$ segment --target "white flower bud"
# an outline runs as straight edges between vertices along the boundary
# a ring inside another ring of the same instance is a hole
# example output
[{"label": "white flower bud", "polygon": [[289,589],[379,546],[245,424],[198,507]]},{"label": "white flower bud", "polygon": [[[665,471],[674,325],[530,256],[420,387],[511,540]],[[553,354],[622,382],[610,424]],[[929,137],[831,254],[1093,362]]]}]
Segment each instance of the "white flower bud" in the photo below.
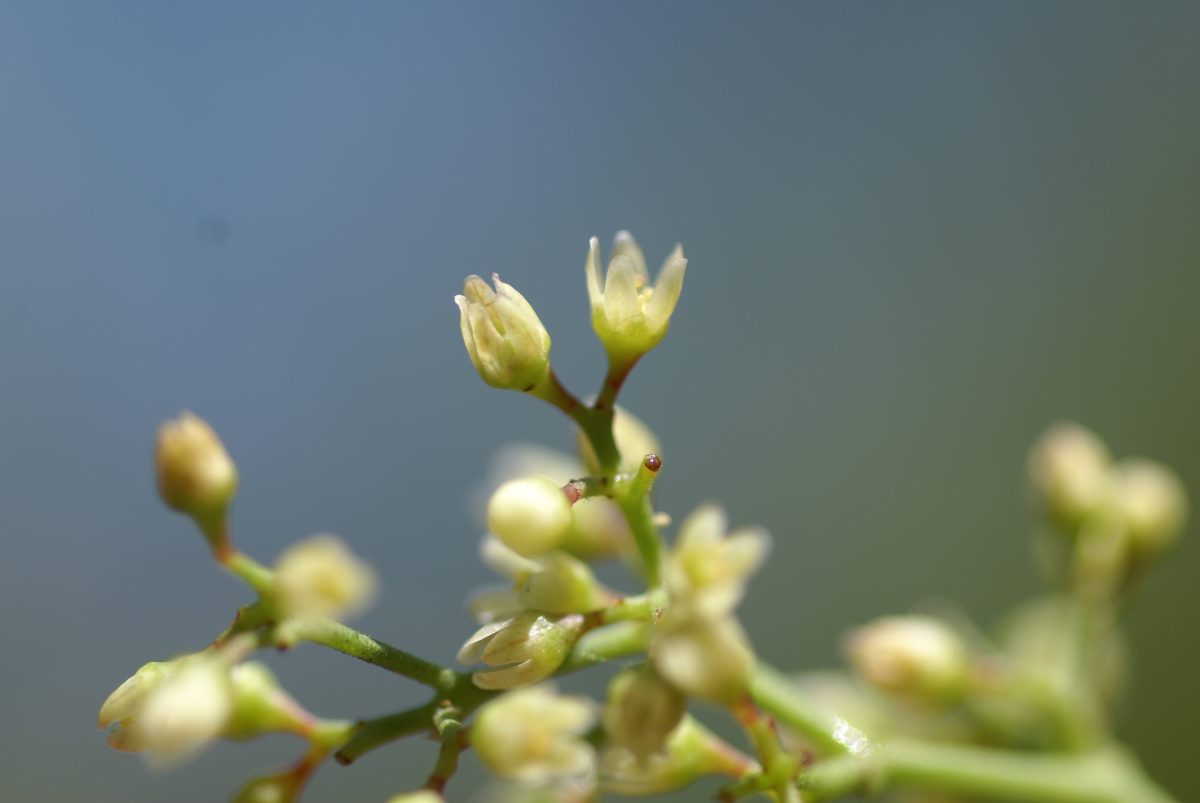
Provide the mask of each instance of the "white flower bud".
[{"label": "white flower bud", "polygon": [[1102,440],[1091,431],[1072,423],[1060,423],[1053,426],[1037,440],[1029,456],[1029,472],[1033,487],[1048,511],[1054,518],[1067,527],[1075,527],[1085,518],[1102,506],[1109,494],[1111,455]]},{"label": "white flower bud", "polygon": [[283,552],[275,565],[273,601],[283,617],[327,616],[332,617],[351,615],[365,609],[374,595],[376,583],[374,570],[351,553],[341,540],[331,535],[317,535],[292,545]]},{"label": "white flower bud", "polygon": [[669,737],[683,719],[686,709],[686,700],[681,692],[666,682],[649,666],[627,668],[616,674],[610,682],[601,720],[612,743],[628,748],[638,762],[643,763],[653,755],[663,752]]},{"label": "white flower bud", "polygon": [[487,508],[488,529],[506,545],[520,554],[528,556],[544,553],[560,545],[566,537],[572,522],[571,505],[561,487],[548,477],[535,476],[508,481],[499,486],[490,498]]},{"label": "white flower bud", "polygon": [[457,657],[460,664],[469,665],[481,662],[495,668],[474,673],[473,680],[476,686],[485,689],[509,689],[534,683],[552,675],[562,663],[582,631],[583,618],[577,614],[553,619],[534,612],[526,612],[508,620],[483,625],[460,649]]},{"label": "white flower bud", "polygon": [[736,619],[731,616],[712,618],[700,616],[686,608],[669,609],[658,622],[652,635],[650,656],[654,666],[665,679],[689,696],[726,704],[735,702],[745,694],[755,665],[755,658],[747,636]]},{"label": "white flower bud", "polygon": [[761,565],[770,549],[770,538],[764,529],[750,527],[740,529],[726,536],[727,521],[723,511],[715,505],[707,504],[697,509],[681,525],[678,539],[664,566],[664,578],[673,604],[692,606],[698,615],[716,617],[730,613],[741,601],[749,578]]},{"label": "white flower bud", "polygon": [[561,696],[545,685],[508,692],[481,707],[468,731],[471,745],[482,763],[499,776],[528,783],[544,783],[552,780],[585,776],[594,770],[595,752],[582,737],[595,720],[594,706],[587,698]]},{"label": "white flower bud", "polygon": [[472,362],[483,380],[490,385],[499,388],[527,391],[538,385],[546,376],[549,366],[550,336],[531,306],[520,293],[493,274],[494,292],[481,277],[472,275],[465,280],[463,293],[454,299],[460,310],[460,326],[463,340]]},{"label": "white flower bud", "polygon": [[232,696],[227,663],[219,658],[205,655],[198,655],[181,660],[173,671],[146,694],[139,707],[137,714],[110,734],[110,744],[119,749],[146,752],[151,762],[161,765],[175,764],[197,753],[222,733],[232,713]]},{"label": "white flower bud", "polygon": [[396,795],[390,798],[386,803],[443,803],[443,797],[435,791],[425,789]]},{"label": "white flower bud", "polygon": [[883,690],[928,699],[953,700],[962,693],[969,680],[969,656],[965,645],[946,625],[930,617],[912,615],[883,617],[851,633],[846,642],[848,657],[858,674],[871,684]]},{"label": "white flower bud", "polygon": [[166,505],[206,523],[221,516],[234,497],[238,484],[238,471],[216,433],[206,422],[189,412],[184,412],[176,419],[164,423],[159,428],[155,448],[155,463],[159,493]]},{"label": "white flower bud", "polygon": [[649,276],[641,250],[628,232],[619,232],[614,242],[613,254],[605,278],[601,279],[599,241],[593,237],[590,241],[585,268],[594,329],[613,363],[626,362],[651,350],[666,333],[671,315],[680,296],[687,262],[680,246],[676,246],[663,265],[653,286],[649,286]]},{"label": "white flower bud", "polygon": [[1187,515],[1188,506],[1186,492],[1179,478],[1165,466],[1150,460],[1133,458],[1124,460],[1116,465],[1114,475],[1114,490],[1118,506],[1127,525],[1131,546],[1139,555],[1152,556],[1159,554],[1174,543],[1182,531]]}]

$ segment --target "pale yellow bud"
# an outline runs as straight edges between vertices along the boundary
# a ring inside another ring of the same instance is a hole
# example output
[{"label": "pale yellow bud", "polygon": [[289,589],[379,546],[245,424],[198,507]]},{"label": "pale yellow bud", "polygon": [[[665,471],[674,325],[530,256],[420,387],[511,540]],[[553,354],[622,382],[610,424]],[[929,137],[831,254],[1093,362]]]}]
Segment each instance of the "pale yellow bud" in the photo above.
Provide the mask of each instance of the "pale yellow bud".
[{"label": "pale yellow bud", "polygon": [[755,665],[755,658],[747,636],[736,619],[731,616],[708,618],[683,608],[668,610],[658,623],[652,635],[650,656],[654,666],[665,679],[689,696],[726,704],[735,702],[745,694]]},{"label": "pale yellow bud", "polygon": [[1118,506],[1128,529],[1131,546],[1139,555],[1148,556],[1158,555],[1176,541],[1181,533],[1187,516],[1187,495],[1182,483],[1172,471],[1159,463],[1144,459],[1125,459],[1116,465],[1114,475],[1114,490]]},{"label": "pale yellow bud", "polygon": [[373,598],[376,585],[375,574],[372,568],[354,556],[340,539],[330,535],[317,535],[292,545],[283,552],[275,565],[273,601],[283,617],[327,616],[334,617],[351,615],[364,609]]},{"label": "pale yellow bud", "polygon": [[443,803],[443,797],[439,794],[431,790],[420,790],[392,796],[387,803]]},{"label": "pale yellow bud", "polygon": [[494,387],[526,391],[536,387],[545,377],[549,368],[550,336],[531,306],[521,294],[493,273],[494,292],[481,277],[472,275],[465,280],[463,294],[454,297],[460,311],[460,324],[463,340],[472,362],[483,380]]},{"label": "pale yellow bud", "polygon": [[649,276],[641,250],[628,232],[620,232],[615,239],[612,258],[605,276],[601,278],[599,243],[597,238],[591,238],[585,268],[594,329],[613,363],[627,362],[651,350],[666,333],[670,318],[681,292],[687,261],[684,257],[681,246],[677,245],[663,265],[653,286],[649,285]]},{"label": "pale yellow bud", "polygon": [[716,617],[730,613],[741,601],[749,577],[759,568],[769,552],[770,536],[760,528],[743,528],[726,535],[727,520],[723,511],[715,505],[707,504],[697,509],[682,524],[677,542],[669,554],[664,567],[664,578],[673,604],[691,606],[701,616]]},{"label": "pale yellow bud", "polygon": [[493,621],[502,611],[511,610],[510,616],[523,609],[555,614],[586,613],[600,609],[611,602],[615,596],[598,582],[589,567],[577,558],[557,550],[532,558],[527,558],[510,549],[492,535],[485,535],[481,543],[480,554],[485,564],[512,581],[511,588],[502,590],[486,589],[471,600],[470,607],[480,621]]},{"label": "pale yellow bud", "polygon": [[[621,457],[621,470],[628,473],[636,471],[648,454],[657,454],[661,458],[663,454],[657,437],[647,424],[623,407],[619,406],[614,407],[613,430],[614,440]],[[582,431],[576,431],[577,449],[590,474],[600,475],[602,471],[590,441]]]},{"label": "pale yellow bud", "polygon": [[236,493],[238,482],[237,469],[214,430],[204,421],[190,412],[184,412],[176,419],[164,423],[159,428],[155,448],[155,463],[160,496],[169,507],[207,523],[222,515]]},{"label": "pale yellow bud", "polygon": [[109,695],[99,711],[97,723],[99,728],[104,729],[116,723],[127,728],[140,712],[146,698],[151,691],[159,685],[178,668],[180,662],[174,661],[146,663]]},{"label": "pale yellow bud", "polygon": [[614,557],[633,556],[636,548],[628,523],[616,502],[603,496],[579,499],[572,507],[573,522],[562,548],[575,556],[587,561],[591,561]]},{"label": "pale yellow bud", "polygon": [[612,743],[628,748],[639,762],[644,762],[651,756],[663,751],[669,737],[682,720],[686,710],[686,700],[682,693],[664,680],[649,666],[624,669],[615,675],[609,684],[601,721]]},{"label": "pale yellow bud", "polygon": [[1113,459],[1103,441],[1091,431],[1072,423],[1058,423],[1046,431],[1034,445],[1029,458],[1029,472],[1034,489],[1050,514],[1063,525],[1073,527],[1104,504],[1110,491],[1110,467]]},{"label": "pale yellow bud", "polygon": [[930,617],[912,615],[884,617],[853,632],[847,639],[846,648],[850,661],[860,676],[879,689],[921,698],[951,700],[962,693],[969,679],[969,656],[965,645],[946,625]]},{"label": "pale yellow bud", "polygon": [[639,796],[672,792],[683,788],[702,777],[717,774],[740,777],[757,769],[756,765],[730,748],[693,718],[685,715],[666,741],[665,749],[643,760],[626,747],[614,744],[605,750],[600,762],[600,776],[603,789],[620,795]]},{"label": "pale yellow bud", "polygon": [[561,487],[548,477],[534,476],[504,482],[492,495],[487,505],[487,518],[489,530],[514,551],[527,556],[544,553],[560,545],[565,539],[572,522],[571,505]]},{"label": "pale yellow bud", "polygon": [[594,771],[595,752],[582,737],[595,720],[594,706],[588,698],[560,696],[544,685],[508,692],[481,707],[469,731],[470,744],[483,764],[500,777],[531,783],[544,783],[555,779],[578,778]]},{"label": "pale yellow bud", "polygon": [[480,662],[495,668],[474,673],[473,680],[477,687],[487,689],[510,689],[535,683],[552,675],[562,663],[582,631],[583,618],[577,614],[554,619],[535,612],[526,612],[508,620],[483,625],[460,649],[457,659],[466,666]]},{"label": "pale yellow bud", "polygon": [[235,666],[230,672],[230,679],[233,707],[230,719],[222,733],[222,737],[238,740],[250,739],[269,732],[290,732],[304,735],[311,727],[313,719],[288,693],[281,688],[275,676],[264,663],[252,661]]},{"label": "pale yellow bud", "polygon": [[298,799],[302,788],[302,782],[298,776],[284,773],[280,775],[263,777],[252,779],[239,789],[232,799],[232,803],[292,803]]},{"label": "pale yellow bud", "polygon": [[232,714],[232,694],[227,663],[217,657],[196,656],[182,660],[179,667],[147,694],[130,728],[119,728],[109,740],[116,739],[118,749],[144,750],[152,763],[163,765],[176,764],[197,753],[220,735]]}]

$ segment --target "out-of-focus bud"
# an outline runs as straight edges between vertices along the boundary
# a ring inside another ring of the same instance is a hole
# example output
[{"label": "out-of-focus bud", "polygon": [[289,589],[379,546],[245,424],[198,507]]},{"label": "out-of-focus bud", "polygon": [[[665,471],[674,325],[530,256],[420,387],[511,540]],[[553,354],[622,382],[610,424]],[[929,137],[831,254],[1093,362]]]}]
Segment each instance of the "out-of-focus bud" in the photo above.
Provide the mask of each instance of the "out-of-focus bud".
[{"label": "out-of-focus bud", "polygon": [[527,556],[544,553],[560,545],[566,537],[572,522],[571,505],[561,487],[548,477],[534,476],[504,482],[492,495],[487,505],[487,518],[489,530],[514,551]]},{"label": "out-of-focus bud", "polygon": [[215,538],[214,525],[221,521],[237,490],[238,474],[236,467],[214,430],[204,421],[190,412],[184,412],[180,416],[161,425],[158,431],[155,448],[155,463],[159,493],[163,501],[171,508],[194,518],[211,541]]},{"label": "out-of-focus bud", "polygon": [[641,761],[629,748],[617,745],[608,748],[601,757],[600,774],[603,789],[621,795],[641,795],[660,794],[680,790],[701,777],[720,774],[739,778],[757,767],[747,758],[731,748],[691,717],[685,716],[666,741],[665,750]]},{"label": "out-of-focus bud", "polygon": [[230,672],[233,705],[231,716],[221,735],[225,738],[237,740],[247,740],[269,732],[289,732],[303,735],[311,729],[313,722],[312,716],[281,688],[274,674],[262,662],[252,661],[235,666]]},{"label": "out-of-focus bud", "polygon": [[533,612],[526,612],[508,620],[483,625],[462,647],[457,656],[459,663],[470,665],[481,662],[494,668],[473,673],[473,681],[480,689],[510,689],[535,683],[552,675],[562,663],[582,631],[583,616],[571,615],[555,619]]},{"label": "out-of-focus bud", "polygon": [[593,328],[613,363],[627,362],[651,350],[666,333],[671,315],[680,296],[687,262],[678,244],[663,265],[653,286],[649,285],[649,276],[642,252],[630,234],[624,231],[617,234],[606,275],[601,279],[599,240],[591,237],[585,268],[592,314]]},{"label": "out-of-focus bud", "polygon": [[1054,425],[1037,440],[1029,456],[1029,473],[1034,489],[1052,517],[1066,527],[1074,527],[1104,504],[1110,492],[1111,454],[1101,439],[1094,433],[1076,424],[1063,422]]},{"label": "out-of-focus bud", "polygon": [[912,615],[883,617],[851,633],[845,644],[849,660],[861,677],[878,688],[923,699],[952,700],[962,693],[969,679],[969,656],[965,645],[946,625],[930,617]]},{"label": "out-of-focus bud", "polygon": [[302,789],[302,782],[298,775],[288,773],[251,779],[239,789],[232,799],[232,803],[292,803],[297,800]]},{"label": "out-of-focus bud", "polygon": [[472,275],[465,280],[463,293],[454,299],[460,310],[460,324],[463,340],[472,362],[483,380],[493,387],[526,391],[538,385],[545,377],[549,368],[550,336],[531,306],[520,293],[493,274],[494,292],[481,277]]},{"label": "out-of-focus bud", "polygon": [[147,662],[108,696],[99,711],[97,724],[100,729],[105,729],[115,724],[122,730],[129,729],[140,713],[145,700],[151,691],[156,688],[179,667],[179,661]]},{"label": "out-of-focus bud", "polygon": [[273,601],[283,617],[329,616],[334,617],[351,615],[364,609],[373,598],[376,585],[375,574],[372,568],[354,556],[340,539],[330,535],[317,535],[299,542],[287,548],[280,556],[275,566]]},{"label": "out-of-focus bud", "polygon": [[682,523],[678,540],[665,563],[664,577],[673,604],[690,606],[700,616],[717,617],[730,613],[742,599],[747,581],[765,559],[770,547],[770,536],[760,528],[749,527],[740,529],[726,536],[727,519],[722,509],[710,503],[697,509]]},{"label": "out-of-focus bud", "polygon": [[603,497],[592,497],[578,500],[572,507],[573,523],[562,546],[564,550],[581,559],[588,561],[636,555],[636,547],[628,523],[617,504],[613,500]]},{"label": "out-of-focus bud", "polygon": [[434,791],[425,789],[396,795],[390,798],[387,803],[443,803],[443,796]]},{"label": "out-of-focus bud", "polygon": [[649,665],[622,670],[610,681],[602,714],[602,721],[606,732],[612,742],[629,749],[639,763],[644,764],[652,755],[663,752],[669,737],[682,720],[686,710],[686,700],[681,692],[666,682]]},{"label": "out-of-focus bud", "polygon": [[669,609],[658,622],[652,634],[650,654],[653,665],[664,678],[687,695],[726,704],[736,702],[745,694],[755,665],[755,658],[747,637],[737,620],[730,615],[716,618],[699,616],[685,608]]},{"label": "out-of-focus bud", "polygon": [[216,656],[197,655],[178,660],[165,677],[155,683],[144,693],[133,712],[118,710],[126,715],[109,735],[108,743],[116,749],[130,751],[145,751],[149,760],[158,765],[176,764],[195,754],[220,735],[229,720],[232,710],[232,697],[228,664]]},{"label": "out-of-focus bud", "polygon": [[[628,473],[636,471],[647,454],[663,455],[658,439],[647,424],[623,407],[619,406],[614,407],[613,430],[613,437],[621,457],[621,471]],[[589,472],[594,475],[602,474],[602,469],[589,440],[581,430],[576,431],[576,443],[579,454]]]},{"label": "out-of-focus bud", "polygon": [[510,549],[492,535],[485,535],[481,543],[480,554],[485,564],[512,581],[512,588],[503,590],[485,590],[472,599],[470,605],[477,618],[484,622],[494,620],[498,613],[508,610],[515,613],[525,609],[554,614],[587,613],[602,608],[614,599],[615,595],[598,582],[591,570],[585,563],[561,551],[555,551],[533,558],[527,558]]},{"label": "out-of-focus bud", "polygon": [[1120,461],[1114,469],[1114,491],[1118,505],[1126,524],[1132,548],[1141,556],[1156,556],[1172,545],[1182,532],[1187,515],[1188,506],[1186,492],[1181,481],[1171,470],[1159,463],[1145,459],[1133,458]]},{"label": "out-of-focus bud", "polygon": [[558,696],[551,687],[538,686],[506,693],[481,707],[469,731],[469,741],[482,763],[500,777],[531,783],[543,783],[554,780],[585,776],[594,771],[595,752],[582,737],[595,720],[594,708],[589,698]]}]

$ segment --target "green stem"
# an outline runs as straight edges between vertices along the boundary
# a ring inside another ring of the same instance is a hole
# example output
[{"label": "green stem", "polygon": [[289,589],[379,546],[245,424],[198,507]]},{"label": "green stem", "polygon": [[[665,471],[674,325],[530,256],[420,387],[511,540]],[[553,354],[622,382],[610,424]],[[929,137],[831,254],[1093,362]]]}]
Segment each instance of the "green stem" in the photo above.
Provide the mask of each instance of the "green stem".
[{"label": "green stem", "polygon": [[257,593],[261,596],[270,594],[273,587],[273,571],[242,552],[231,550],[222,554],[219,559],[222,566],[227,570],[245,582]]},{"label": "green stem", "polygon": [[305,622],[298,632],[300,639],[324,646],[411,679],[435,689],[449,689],[456,683],[457,673],[432,663],[333,620],[319,619]]},{"label": "green stem", "polygon": [[436,703],[431,702],[424,705],[362,722],[356,735],[339,750],[335,757],[340,764],[348,765],[366,753],[378,747],[404,737],[427,732],[432,728],[433,716],[437,709]]},{"label": "green stem", "polygon": [[806,801],[826,801],[852,794],[880,794],[891,791],[915,790],[979,796],[1011,803],[1173,803],[1174,799],[1149,781],[1127,757],[1114,749],[1088,754],[1034,754],[958,745],[903,742],[888,745],[869,755],[835,757],[813,767],[799,782]]},{"label": "green stem", "polygon": [[656,455],[649,455],[635,474],[618,484],[614,490],[614,498],[628,523],[645,570],[648,588],[655,589],[661,587],[661,553],[662,539],[653,519],[653,509],[649,497],[654,475],[662,465]]},{"label": "green stem", "polygon": [[604,381],[593,405],[593,409],[597,411],[612,411],[615,407],[617,398],[626,379],[642,355],[638,354],[633,356],[616,359],[609,355],[608,367]]},{"label": "green stem", "polygon": [[457,772],[459,754],[464,746],[460,738],[461,726],[461,712],[454,707],[440,709],[434,716],[434,724],[441,740],[441,744],[435,766],[426,783],[426,788],[442,793],[450,778]]},{"label": "green stem", "polygon": [[837,755],[850,752],[860,734],[847,723],[829,714],[810,699],[783,674],[770,666],[760,663],[751,679],[750,694],[755,703],[779,722],[802,737],[820,754]]}]

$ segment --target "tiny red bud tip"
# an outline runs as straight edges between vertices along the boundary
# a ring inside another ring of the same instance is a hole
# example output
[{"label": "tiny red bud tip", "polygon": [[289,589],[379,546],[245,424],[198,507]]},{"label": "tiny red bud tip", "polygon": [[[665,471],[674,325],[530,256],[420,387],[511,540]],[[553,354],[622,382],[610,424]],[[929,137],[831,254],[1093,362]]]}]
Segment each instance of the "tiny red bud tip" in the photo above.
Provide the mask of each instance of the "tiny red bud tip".
[{"label": "tiny red bud tip", "polygon": [[580,498],[581,494],[580,490],[575,484],[569,483],[563,486],[563,491],[570,505],[574,505]]},{"label": "tiny red bud tip", "polygon": [[644,459],[644,465],[646,469],[652,472],[657,472],[661,469],[662,461],[660,457],[656,454],[647,454]]}]

